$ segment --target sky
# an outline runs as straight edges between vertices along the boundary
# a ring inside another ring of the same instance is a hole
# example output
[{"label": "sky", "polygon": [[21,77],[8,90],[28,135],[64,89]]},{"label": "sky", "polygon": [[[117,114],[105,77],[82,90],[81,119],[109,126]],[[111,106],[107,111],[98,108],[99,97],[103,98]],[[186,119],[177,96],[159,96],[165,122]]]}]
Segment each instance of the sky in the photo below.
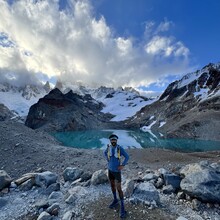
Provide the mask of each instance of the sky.
[{"label": "sky", "polygon": [[180,78],[185,74],[201,68],[211,62],[215,63],[220,61],[219,55],[220,47],[220,0],[214,0],[92,0],[7,0],[0,0],[0,82],[8,81],[17,85],[22,85],[26,83],[35,83],[48,80],[54,84],[57,80],[62,82],[77,83],[95,87],[103,85],[108,87],[131,86],[150,95],[155,95],[161,93],[169,83]]}]

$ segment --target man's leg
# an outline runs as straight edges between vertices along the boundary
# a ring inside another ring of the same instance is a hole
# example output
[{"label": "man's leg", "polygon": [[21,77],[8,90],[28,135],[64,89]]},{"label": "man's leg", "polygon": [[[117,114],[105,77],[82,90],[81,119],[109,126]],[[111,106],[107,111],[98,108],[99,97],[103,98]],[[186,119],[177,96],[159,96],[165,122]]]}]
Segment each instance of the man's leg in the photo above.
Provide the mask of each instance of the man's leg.
[{"label": "man's leg", "polygon": [[117,180],[117,183],[116,187],[117,185],[117,190],[119,194],[119,196],[121,203],[120,217],[123,218],[127,217],[126,216],[126,213],[124,205],[124,197],[123,192],[121,186],[121,182],[118,182]]},{"label": "man's leg", "polygon": [[113,208],[118,205],[118,202],[116,189],[115,180],[111,173],[109,171],[109,179],[111,187],[111,188],[114,198],[113,202],[109,205],[109,208]]}]

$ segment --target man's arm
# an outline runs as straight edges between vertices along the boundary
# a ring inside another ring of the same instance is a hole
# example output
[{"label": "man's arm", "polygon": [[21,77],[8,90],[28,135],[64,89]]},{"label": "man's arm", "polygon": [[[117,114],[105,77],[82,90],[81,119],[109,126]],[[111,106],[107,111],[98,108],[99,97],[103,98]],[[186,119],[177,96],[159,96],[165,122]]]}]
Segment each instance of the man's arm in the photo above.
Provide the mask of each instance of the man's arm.
[{"label": "man's arm", "polygon": [[124,156],[124,160],[122,164],[120,165],[125,166],[126,165],[129,159],[129,156],[125,150],[121,147],[120,146],[120,151],[122,156]]},{"label": "man's arm", "polygon": [[104,155],[107,161],[109,160],[108,157],[108,147],[107,147],[104,152]]}]

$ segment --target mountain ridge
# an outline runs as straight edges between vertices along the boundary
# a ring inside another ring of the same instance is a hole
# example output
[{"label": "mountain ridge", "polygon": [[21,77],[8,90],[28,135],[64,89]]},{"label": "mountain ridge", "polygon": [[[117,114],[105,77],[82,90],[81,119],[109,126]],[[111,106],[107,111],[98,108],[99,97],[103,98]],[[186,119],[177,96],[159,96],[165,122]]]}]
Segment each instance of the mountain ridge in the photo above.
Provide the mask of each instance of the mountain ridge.
[{"label": "mountain ridge", "polygon": [[[170,83],[158,99],[152,99],[141,96],[137,91],[130,87],[117,89],[104,87],[104,86],[94,89],[80,85],[64,85],[60,82],[57,82],[55,90],[51,90],[48,83],[42,87],[45,95],[39,92],[40,90],[28,85],[18,92],[27,100],[31,100],[35,97],[35,104],[35,109],[39,109],[36,106],[44,104],[50,107],[56,103],[62,103],[62,107],[69,106],[64,103],[70,102],[75,112],[75,116],[79,123],[75,126],[72,125],[67,128],[65,126],[71,122],[66,121],[66,125],[62,127],[61,122],[58,122],[59,126],[52,125],[49,130],[71,130],[98,128],[109,128],[107,126],[124,129],[132,129],[137,128],[146,132],[151,131],[158,131],[168,137],[184,137],[216,140],[220,140],[219,125],[220,111],[220,63],[212,64],[211,62],[200,70],[184,75],[181,79]],[[16,90],[8,85],[9,90],[5,87],[0,85],[0,93]],[[48,96],[52,91],[53,101],[49,101]],[[30,114],[37,115],[33,110],[27,114],[30,120]],[[28,126],[39,129],[40,127],[28,124]],[[91,111],[89,105],[94,107],[96,111]],[[91,114],[96,120],[93,124]],[[83,114],[77,106],[83,108]],[[55,118],[51,118],[54,122],[59,119]],[[30,109],[26,105],[26,112]],[[47,94],[46,89],[51,91]],[[44,111],[48,107],[44,106]],[[40,93],[40,99],[37,98]],[[4,104],[11,110],[4,102]],[[74,97],[76,98],[73,102]]]}]

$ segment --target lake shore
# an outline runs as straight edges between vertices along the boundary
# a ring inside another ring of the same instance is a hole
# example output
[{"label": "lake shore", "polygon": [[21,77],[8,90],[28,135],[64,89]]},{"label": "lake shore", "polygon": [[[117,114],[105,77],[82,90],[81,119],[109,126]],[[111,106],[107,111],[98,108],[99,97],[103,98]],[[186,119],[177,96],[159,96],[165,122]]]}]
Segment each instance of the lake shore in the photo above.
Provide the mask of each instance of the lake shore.
[{"label": "lake shore", "polygon": [[[25,173],[34,171],[40,168],[61,174],[65,168],[69,166],[73,167],[76,166],[92,172],[97,170],[106,168],[106,161],[103,155],[103,150],[98,149],[88,150],[67,147],[63,146],[47,133],[31,129],[23,125],[23,124],[11,121],[7,121],[3,122],[0,122],[0,132],[1,136],[0,143],[1,148],[0,161],[0,169],[3,169],[9,173],[13,179]],[[175,169],[182,165],[201,161],[202,160],[208,160],[212,162],[220,162],[220,151],[197,152],[193,153],[186,153],[156,148],[146,148],[144,149],[128,149],[127,151],[130,156],[129,162],[124,171],[127,175],[139,172],[149,168],[153,169],[157,169],[162,167],[170,169]]]}]

